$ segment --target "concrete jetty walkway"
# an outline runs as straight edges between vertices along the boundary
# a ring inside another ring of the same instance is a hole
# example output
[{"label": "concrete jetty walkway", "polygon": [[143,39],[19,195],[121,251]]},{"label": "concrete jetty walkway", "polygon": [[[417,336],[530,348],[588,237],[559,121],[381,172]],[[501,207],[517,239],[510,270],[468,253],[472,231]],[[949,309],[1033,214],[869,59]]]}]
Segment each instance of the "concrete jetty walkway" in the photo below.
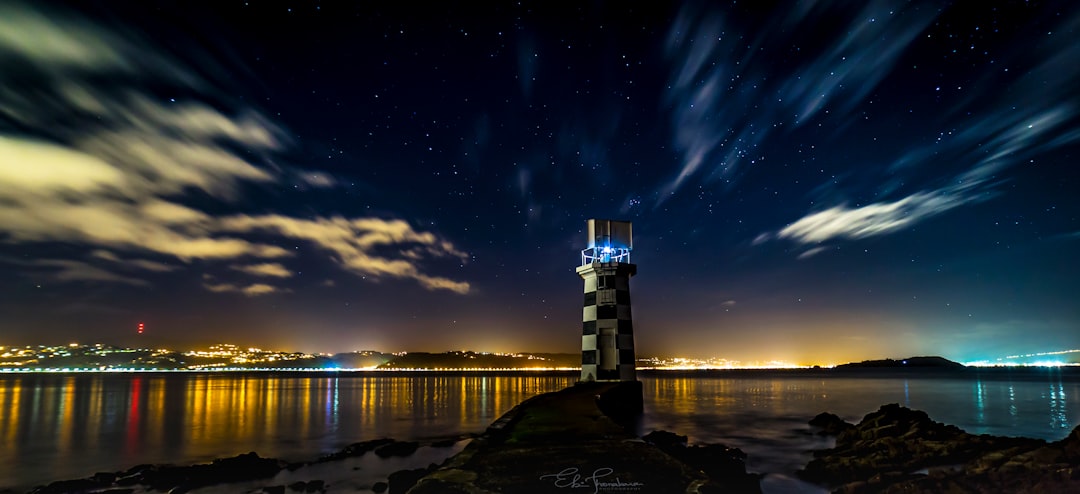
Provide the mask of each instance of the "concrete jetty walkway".
[{"label": "concrete jetty walkway", "polygon": [[[710,478],[701,468],[680,460],[660,447],[646,442],[612,418],[619,410],[640,411],[641,388],[638,382],[618,383],[582,383],[557,392],[540,395],[523,402],[495,422],[488,430],[442,467],[423,478],[408,492],[412,494],[457,493],[676,493],[759,492],[756,477],[746,474],[740,457],[738,462],[742,469],[733,479]],[[683,444],[674,446],[680,452],[705,449],[689,448]]]}]

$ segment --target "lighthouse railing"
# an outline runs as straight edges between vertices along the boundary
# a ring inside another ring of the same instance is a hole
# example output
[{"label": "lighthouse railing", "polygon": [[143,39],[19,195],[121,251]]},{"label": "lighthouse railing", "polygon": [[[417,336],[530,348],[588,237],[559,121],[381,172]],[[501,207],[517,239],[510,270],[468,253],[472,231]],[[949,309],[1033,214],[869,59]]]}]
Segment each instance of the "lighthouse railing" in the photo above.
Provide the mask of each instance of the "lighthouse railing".
[{"label": "lighthouse railing", "polygon": [[606,246],[602,247],[590,247],[581,251],[581,259],[582,265],[587,265],[596,262],[606,263],[611,262],[626,263],[630,263],[630,249],[622,247],[615,247]]}]

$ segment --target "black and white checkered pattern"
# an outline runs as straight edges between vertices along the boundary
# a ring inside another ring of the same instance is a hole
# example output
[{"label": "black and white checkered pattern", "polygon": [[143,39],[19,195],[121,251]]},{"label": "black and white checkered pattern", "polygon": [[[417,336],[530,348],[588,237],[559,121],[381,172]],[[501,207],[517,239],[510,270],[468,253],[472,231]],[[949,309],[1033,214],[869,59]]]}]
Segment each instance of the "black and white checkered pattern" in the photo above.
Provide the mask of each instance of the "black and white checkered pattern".
[{"label": "black and white checkered pattern", "polygon": [[584,281],[584,297],[582,343],[582,381],[636,381],[634,344],[629,284],[629,279],[637,273],[635,264],[617,262],[595,262],[578,267],[576,271]]}]

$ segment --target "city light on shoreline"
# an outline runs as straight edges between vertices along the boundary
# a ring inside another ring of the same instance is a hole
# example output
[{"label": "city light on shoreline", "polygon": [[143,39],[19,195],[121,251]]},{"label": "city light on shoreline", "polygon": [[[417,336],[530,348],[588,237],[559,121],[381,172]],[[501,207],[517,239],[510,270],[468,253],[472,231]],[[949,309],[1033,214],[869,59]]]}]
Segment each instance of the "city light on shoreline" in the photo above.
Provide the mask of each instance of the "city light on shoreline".
[{"label": "city light on shoreline", "polygon": [[[533,354],[525,352],[480,352],[457,350],[438,353],[400,351],[391,353],[365,350],[333,354],[278,351],[224,343],[211,345],[205,348],[181,351],[164,348],[124,348],[102,343],[82,344],[72,342],[54,346],[0,346],[0,373],[73,373],[194,372],[214,373],[225,372],[272,372],[351,373],[361,372],[418,373],[457,372],[470,373],[499,372],[566,372],[581,371],[574,354]],[[767,370],[818,370],[836,368],[838,363],[805,364],[782,360],[744,361],[722,358],[655,357],[637,358],[637,369],[655,372]],[[1022,367],[1055,368],[1079,366],[1078,362],[1070,361],[1080,350],[1061,350],[963,362],[964,366],[973,368]]]}]

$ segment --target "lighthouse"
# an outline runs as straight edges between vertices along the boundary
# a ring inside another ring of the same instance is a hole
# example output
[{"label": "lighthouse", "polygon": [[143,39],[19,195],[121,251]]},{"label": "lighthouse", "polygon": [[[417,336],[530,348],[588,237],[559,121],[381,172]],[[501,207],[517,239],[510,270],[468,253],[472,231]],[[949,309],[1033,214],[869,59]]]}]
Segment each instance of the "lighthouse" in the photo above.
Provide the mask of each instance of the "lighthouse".
[{"label": "lighthouse", "polygon": [[581,251],[581,264],[575,271],[584,281],[584,298],[582,334],[582,358],[581,381],[636,381],[635,355],[629,284],[630,278],[636,274],[636,265],[629,262],[632,248],[632,226],[630,222],[598,219],[589,219],[587,223],[588,237],[587,247]]}]

